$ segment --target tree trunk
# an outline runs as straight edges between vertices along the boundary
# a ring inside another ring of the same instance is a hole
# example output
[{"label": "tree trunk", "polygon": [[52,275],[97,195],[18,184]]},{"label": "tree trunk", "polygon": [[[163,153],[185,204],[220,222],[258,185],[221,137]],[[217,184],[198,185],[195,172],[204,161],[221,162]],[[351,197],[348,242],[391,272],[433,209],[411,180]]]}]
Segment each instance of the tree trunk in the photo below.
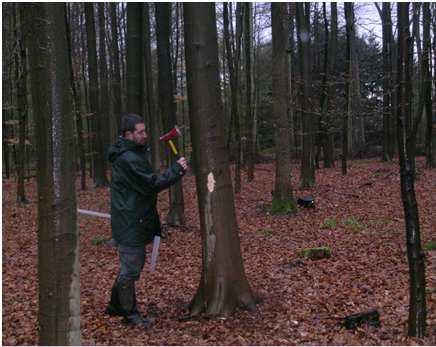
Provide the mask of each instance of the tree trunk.
[{"label": "tree trunk", "polygon": [[25,176],[25,161],[26,143],[25,134],[28,106],[26,95],[27,95],[27,76],[26,57],[25,38],[22,32],[23,30],[20,18],[23,7],[15,3],[16,13],[15,12],[16,23],[15,34],[17,46],[15,56],[15,62],[16,74],[15,78],[16,84],[17,96],[18,128],[18,143],[17,174],[18,178],[17,183],[17,203],[28,203],[25,192],[25,184],[24,180]]},{"label": "tree trunk", "polygon": [[[308,188],[315,185],[315,136],[314,132],[315,122],[314,116],[312,112],[311,98],[312,96],[311,67],[310,38],[310,29],[309,17],[306,16],[303,3],[297,3],[297,30],[300,64],[300,70],[302,78],[302,91],[300,101],[302,113],[302,129],[303,133],[302,140],[301,184],[301,188]],[[305,3],[306,6],[310,6],[310,3]]]},{"label": "tree trunk", "polygon": [[106,174],[106,162],[103,138],[104,133],[103,129],[103,125],[101,121],[101,113],[99,107],[99,99],[98,78],[96,44],[96,35],[94,15],[94,7],[93,3],[85,3],[85,15],[87,38],[88,64],[89,74],[90,111],[92,119],[91,123],[92,133],[93,144],[94,182],[96,187],[108,186]]},{"label": "tree trunk", "polygon": [[76,225],[75,170],[74,156],[73,115],[71,106],[69,61],[67,55],[68,50],[66,38],[65,17],[65,4],[54,4],[35,3],[25,5],[26,17],[29,27],[29,49],[32,95],[35,119],[38,156],[37,184],[38,188],[38,258],[39,312],[38,316],[40,345],[79,345],[81,337],[80,330],[80,289],[78,236]]},{"label": "tree trunk", "polygon": [[352,120],[352,90],[352,75],[353,77],[352,68],[352,47],[353,25],[353,21],[354,21],[352,9],[353,4],[348,2],[344,3],[344,7],[346,22],[346,87],[345,85],[346,91],[345,90],[346,100],[346,111],[344,115],[342,131],[342,174],[345,175],[347,174],[347,162],[350,144],[352,141],[350,134],[350,120]]},{"label": "tree trunk", "polygon": [[247,170],[247,179],[249,183],[254,180],[254,162],[255,160],[253,150],[253,123],[252,90],[252,49],[252,23],[251,19],[252,15],[252,4],[248,2],[244,4],[244,46],[245,68],[245,84],[246,89],[245,108],[245,151],[244,159]]},{"label": "tree trunk", "polygon": [[424,86],[424,102],[426,117],[426,139],[425,143],[426,153],[426,164],[428,168],[434,168],[435,164],[433,161],[432,149],[432,107],[431,76],[430,63],[431,55],[430,26],[431,16],[429,3],[423,3],[423,48],[422,71]]},{"label": "tree trunk", "polygon": [[110,6],[111,28],[112,37],[112,41],[111,46],[112,50],[113,64],[114,71],[113,72],[112,86],[113,92],[113,102],[114,112],[118,133],[120,128],[121,115],[122,111],[121,102],[121,77],[120,73],[119,50],[119,44],[117,12],[116,9],[117,4],[111,1]]},{"label": "tree trunk", "polygon": [[241,145],[240,138],[239,123],[238,100],[238,75],[239,61],[237,61],[238,56],[234,58],[230,41],[229,27],[228,4],[223,2],[224,10],[223,8],[224,26],[224,37],[226,50],[227,62],[229,72],[231,95],[231,118],[236,126],[235,127],[236,150],[235,163],[235,176],[234,187],[235,193],[239,193],[241,189],[241,180],[240,159]]},{"label": "tree trunk", "polygon": [[[173,90],[171,69],[170,46],[170,25],[171,3],[155,3],[156,17],[157,50],[158,60],[158,88],[160,113],[163,118],[166,132],[173,128],[177,122],[175,111],[174,95]],[[178,226],[185,224],[183,191],[182,182],[180,181],[170,188],[170,209],[167,218],[167,224]],[[169,158],[168,162],[172,163],[175,159],[174,155],[168,151]],[[173,140],[174,144],[178,147],[178,140]]]},{"label": "tree trunk", "polygon": [[147,95],[146,96],[147,100],[146,104],[148,108],[149,120],[149,129],[151,146],[151,156],[152,164],[155,170],[159,170],[161,161],[160,156],[160,144],[159,140],[160,132],[159,119],[155,104],[154,91],[152,68],[151,42],[150,31],[150,12],[148,3],[144,3],[144,23],[145,29],[144,38],[145,56],[144,54],[145,74],[145,79]]},{"label": "tree trunk", "polygon": [[288,20],[286,3],[278,3],[272,2],[271,7],[272,33],[272,103],[275,133],[275,158],[276,162],[275,185],[272,203],[272,211],[281,212],[292,213],[296,211],[296,207],[292,192],[291,175],[291,156],[289,144],[290,142],[289,135],[290,133],[288,115],[289,101],[289,67],[287,53],[287,38]]},{"label": "tree trunk", "polygon": [[400,167],[401,194],[404,210],[406,229],[408,264],[409,262],[410,288],[409,318],[408,327],[408,336],[424,337],[426,326],[426,306],[424,253],[421,248],[418,208],[414,188],[414,158],[414,139],[417,135],[413,131],[411,115],[411,96],[410,89],[411,81],[412,51],[410,46],[412,42],[409,30],[409,3],[398,3],[398,30],[399,34],[397,88],[398,101],[397,118],[397,130]]},{"label": "tree trunk", "polygon": [[101,126],[100,130],[103,147],[104,160],[106,163],[107,154],[110,143],[110,129],[111,129],[109,113],[110,113],[109,100],[109,94],[108,71],[107,62],[106,39],[105,14],[104,3],[102,2],[97,3],[98,9],[99,33],[99,54],[100,88],[100,122]]},{"label": "tree trunk", "polygon": [[144,97],[143,88],[144,75],[143,68],[144,47],[143,46],[143,3],[127,3],[127,56],[126,70],[127,86],[127,102],[126,111],[135,113],[144,117],[143,112]]},{"label": "tree trunk", "polygon": [[[203,313],[207,315],[226,315],[232,313],[239,306],[255,309],[255,300],[248,282],[245,276],[240,247],[227,152],[224,139],[222,105],[220,94],[218,64],[218,49],[216,25],[215,3],[184,3],[185,45],[191,132],[194,152],[197,168],[196,180],[203,250],[203,269],[199,286],[190,308],[191,316]],[[204,113],[205,108],[210,111]]]},{"label": "tree trunk", "polygon": [[86,163],[84,141],[83,134],[83,130],[81,108],[80,95],[77,91],[72,60],[72,55],[73,53],[71,48],[72,44],[70,27],[68,19],[66,14],[65,19],[66,31],[67,39],[68,57],[70,76],[70,81],[73,98],[77,133],[77,145],[79,153],[79,160],[81,172],[81,189],[86,191]]}]

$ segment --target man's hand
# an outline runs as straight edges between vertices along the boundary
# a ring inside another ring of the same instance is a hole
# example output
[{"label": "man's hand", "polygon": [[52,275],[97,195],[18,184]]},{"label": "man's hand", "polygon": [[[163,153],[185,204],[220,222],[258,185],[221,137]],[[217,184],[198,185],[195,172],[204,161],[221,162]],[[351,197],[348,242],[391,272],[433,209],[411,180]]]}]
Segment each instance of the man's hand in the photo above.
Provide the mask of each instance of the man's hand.
[{"label": "man's hand", "polygon": [[177,163],[181,165],[184,171],[187,171],[189,167],[187,161],[185,157],[180,157],[177,161]]}]

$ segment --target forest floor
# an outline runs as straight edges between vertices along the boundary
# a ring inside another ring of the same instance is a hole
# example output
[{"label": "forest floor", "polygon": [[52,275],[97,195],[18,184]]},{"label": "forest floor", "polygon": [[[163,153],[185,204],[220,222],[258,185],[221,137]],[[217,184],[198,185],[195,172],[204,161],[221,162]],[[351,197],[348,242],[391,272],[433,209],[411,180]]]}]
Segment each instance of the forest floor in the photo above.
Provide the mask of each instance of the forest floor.
[{"label": "forest floor", "polygon": [[[242,191],[235,199],[245,271],[254,292],[262,298],[258,314],[238,310],[233,316],[208,319],[180,320],[186,313],[186,308],[195,293],[201,275],[201,246],[194,176],[188,175],[184,180],[185,203],[187,223],[184,229],[171,229],[169,236],[161,245],[157,269],[153,274],[149,269],[150,250],[145,269],[137,285],[139,308],[154,318],[154,325],[147,331],[125,326],[120,319],[103,314],[118,267],[117,249],[97,242],[111,236],[108,220],[80,215],[78,221],[80,236],[82,345],[404,345],[419,344],[436,345],[436,251],[426,251],[427,312],[428,336],[423,340],[406,338],[408,313],[408,271],[403,210],[400,195],[400,181],[397,165],[371,160],[350,161],[349,175],[343,177],[338,168],[317,170],[317,187],[305,191],[294,189],[295,196],[313,195],[316,200],[316,209],[299,208],[295,216],[270,216],[265,207],[270,203],[273,186],[274,168],[272,164],[256,165],[255,182],[247,183],[244,176]],[[33,179],[25,185],[30,204],[20,206],[15,203],[15,180],[3,180],[3,322],[2,345],[37,345],[37,214],[36,185]],[[420,173],[416,183],[423,245],[436,240],[436,171],[427,170],[421,158],[416,164]],[[88,180],[89,191],[77,191],[78,207],[103,212],[110,210],[108,188],[94,189]],[[342,324],[345,316],[371,309],[376,308],[380,314],[380,327],[363,325],[354,330],[346,330]],[[299,251],[316,246],[329,246],[333,254],[328,259],[312,260],[300,258]],[[163,221],[168,210],[167,193],[161,193],[159,205]],[[294,187],[298,187],[299,168],[295,162],[292,171]]]}]

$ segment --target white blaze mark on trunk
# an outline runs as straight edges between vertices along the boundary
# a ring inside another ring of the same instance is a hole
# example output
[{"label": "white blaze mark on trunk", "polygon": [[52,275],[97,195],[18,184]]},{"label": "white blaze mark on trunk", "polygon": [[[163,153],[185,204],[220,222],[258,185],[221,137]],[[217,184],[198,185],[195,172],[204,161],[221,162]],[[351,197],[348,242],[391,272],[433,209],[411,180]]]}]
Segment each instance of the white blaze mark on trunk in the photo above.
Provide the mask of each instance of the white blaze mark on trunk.
[{"label": "white blaze mark on trunk", "polygon": [[208,180],[207,184],[208,190],[209,192],[213,192],[214,191],[216,180],[215,182],[214,176],[212,172],[211,171],[208,175]]},{"label": "white blaze mark on trunk", "polygon": [[214,176],[211,171],[208,175],[207,184],[208,192],[206,197],[205,216],[206,232],[207,242],[206,240],[207,248],[207,263],[210,263],[214,257],[216,237],[214,233],[214,228],[213,223],[214,225],[212,206],[212,194],[214,190],[216,181],[215,182]]}]

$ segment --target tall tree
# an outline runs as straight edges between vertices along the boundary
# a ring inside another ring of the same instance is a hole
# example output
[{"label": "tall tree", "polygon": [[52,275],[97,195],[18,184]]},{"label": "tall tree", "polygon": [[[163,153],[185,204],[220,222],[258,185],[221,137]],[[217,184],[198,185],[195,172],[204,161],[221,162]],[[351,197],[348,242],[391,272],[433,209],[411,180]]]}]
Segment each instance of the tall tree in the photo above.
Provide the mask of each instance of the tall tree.
[{"label": "tall tree", "polygon": [[23,31],[22,24],[20,19],[22,7],[15,3],[15,37],[16,41],[15,60],[15,77],[17,96],[18,128],[18,149],[17,172],[18,179],[17,182],[17,202],[22,203],[27,203],[24,180],[25,176],[26,130],[27,114],[28,110],[27,95],[27,58],[25,42],[25,38],[21,31]]},{"label": "tall tree", "polygon": [[[172,82],[170,47],[170,25],[171,3],[155,3],[156,17],[157,54],[158,56],[158,85],[159,107],[165,130],[168,131],[174,127],[177,123]],[[184,208],[183,191],[182,182],[180,181],[170,188],[170,209],[167,218],[167,224],[179,226],[185,224]],[[169,152],[169,161],[172,162],[176,159],[173,154]],[[175,141],[176,147],[179,141]]]},{"label": "tall tree", "polygon": [[103,150],[104,158],[107,158],[107,151],[110,144],[110,129],[111,129],[109,113],[110,113],[109,100],[108,66],[107,65],[106,37],[105,16],[105,6],[103,2],[100,2],[96,5],[98,6],[99,38],[99,59],[100,95],[100,122],[101,126],[100,130],[102,133]]},{"label": "tall tree", "polygon": [[227,152],[224,139],[222,105],[219,81],[217,31],[216,26],[215,3],[184,3],[185,47],[191,132],[197,173],[196,180],[203,250],[203,269],[199,286],[190,307],[191,316],[204,312],[209,315],[221,315],[229,314],[240,305],[251,309],[255,309],[255,300],[244,272],[241,254]]},{"label": "tall tree", "polygon": [[416,134],[416,125],[412,123],[411,100],[411,92],[412,52],[411,45],[412,41],[409,29],[409,2],[397,4],[397,24],[399,36],[398,41],[398,59],[397,86],[398,105],[397,110],[397,130],[400,167],[401,194],[403,205],[406,227],[407,253],[409,266],[410,286],[410,295],[408,329],[408,336],[424,337],[426,328],[426,303],[425,280],[425,268],[424,255],[421,248],[419,217],[414,187],[415,170],[414,159],[415,154],[414,141]]},{"label": "tall tree", "polygon": [[430,67],[431,55],[430,23],[431,21],[430,7],[429,3],[423,3],[423,47],[422,70],[422,76],[424,84],[424,105],[426,116],[426,139],[425,143],[426,153],[426,164],[428,168],[434,168],[436,164],[433,162],[432,133],[432,120],[433,116],[432,103],[432,94],[431,71]]},{"label": "tall tree", "polygon": [[302,89],[300,101],[302,117],[302,130],[303,134],[302,139],[301,183],[301,187],[306,188],[311,187],[315,185],[315,136],[314,132],[315,124],[315,119],[312,110],[312,99],[311,64],[310,41],[310,15],[305,14],[310,7],[310,3],[298,3],[296,12],[297,20],[297,31],[299,52],[300,70]]},{"label": "tall tree", "polygon": [[94,14],[94,3],[85,3],[85,14],[87,41],[88,63],[89,79],[90,111],[92,118],[92,129],[94,168],[93,176],[96,187],[107,186],[108,184],[106,173],[107,164],[106,163],[104,144],[104,127],[101,118],[101,112],[99,108],[98,68],[97,62],[96,43],[96,34]]},{"label": "tall tree", "polygon": [[120,130],[120,125],[122,109],[121,104],[121,77],[120,72],[119,49],[118,20],[116,8],[117,4],[112,2],[108,5],[110,6],[111,30],[112,39],[111,43],[113,70],[112,86],[113,94],[113,105],[114,113],[116,121],[117,129]]},{"label": "tall tree", "polygon": [[253,141],[254,143],[253,122],[252,91],[253,87],[252,82],[252,5],[249,1],[242,5],[244,5],[243,17],[244,15],[244,49],[245,67],[244,65],[245,73],[245,147],[244,161],[247,168],[247,179],[249,182],[254,180],[254,169],[255,155]]},{"label": "tall tree", "polygon": [[72,48],[71,50],[72,42],[70,26],[67,14],[65,12],[66,33],[67,37],[68,56],[70,75],[70,81],[72,93],[74,104],[74,110],[76,123],[77,135],[77,146],[79,154],[79,161],[81,172],[81,186],[82,190],[86,190],[86,162],[84,141],[83,134],[83,129],[81,109],[80,92],[77,91],[75,78],[72,60]]},{"label": "tall tree", "polygon": [[146,96],[147,101],[146,104],[148,112],[148,128],[150,129],[151,155],[152,164],[155,169],[159,169],[161,161],[160,156],[160,149],[159,138],[160,130],[158,113],[156,112],[156,108],[152,69],[153,61],[152,63],[151,47],[150,24],[150,11],[148,3],[144,3],[144,44],[145,52],[144,56],[145,72]]},{"label": "tall tree", "polygon": [[[229,21],[228,4],[223,2],[224,36],[228,69],[229,73],[231,98],[231,118],[234,122],[236,146],[234,189],[237,194],[241,189],[241,156],[240,158],[241,151],[239,110],[238,103],[238,92],[239,52],[233,52],[230,38]],[[240,47],[235,49],[240,50]]]},{"label": "tall tree", "polygon": [[392,21],[391,16],[391,4],[387,2],[382,2],[382,9],[380,9],[379,4],[375,3],[382,21],[382,26],[383,44],[382,48],[383,62],[383,74],[384,72],[383,81],[383,140],[382,161],[389,161],[393,159],[394,153],[394,134],[393,103],[393,95],[392,91],[393,87],[393,73],[392,69],[393,49]]},{"label": "tall tree", "polygon": [[275,185],[272,206],[272,210],[278,212],[294,212],[296,209],[292,191],[291,176],[291,156],[289,144],[290,140],[289,138],[290,134],[288,114],[289,102],[289,67],[287,53],[287,38],[288,20],[286,3],[278,3],[272,2],[271,7],[272,35],[272,102],[274,122],[275,138],[275,158],[276,162]]},{"label": "tall tree", "polygon": [[127,97],[127,102],[126,111],[137,113],[143,117],[144,97],[143,89],[144,79],[144,68],[143,59],[144,55],[143,22],[143,3],[129,3],[127,5],[127,41],[126,46],[127,61],[126,65]]},{"label": "tall tree", "polygon": [[78,236],[76,226],[75,174],[73,124],[72,102],[70,91],[70,77],[65,20],[65,4],[57,3],[34,3],[23,5],[28,26],[32,98],[35,117],[38,167],[37,174],[38,198],[38,256],[39,312],[38,316],[39,328],[39,345],[80,345],[80,290]]}]

